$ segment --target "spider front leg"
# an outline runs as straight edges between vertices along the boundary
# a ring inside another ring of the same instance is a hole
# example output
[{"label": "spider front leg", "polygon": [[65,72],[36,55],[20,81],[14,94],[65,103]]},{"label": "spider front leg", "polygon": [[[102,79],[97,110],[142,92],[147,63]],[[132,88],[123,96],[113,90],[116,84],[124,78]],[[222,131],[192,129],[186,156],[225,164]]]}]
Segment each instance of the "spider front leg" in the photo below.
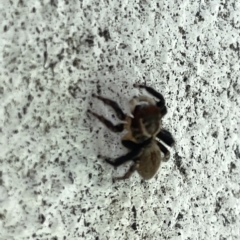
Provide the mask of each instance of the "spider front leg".
[{"label": "spider front leg", "polygon": [[145,88],[147,92],[154,96],[155,97],[159,100],[161,100],[157,102],[157,106],[158,106],[161,112],[162,116],[164,116],[167,112],[167,110],[165,104],[165,100],[162,94],[158,92],[152,88],[141,84],[134,84],[134,87],[143,88]]},{"label": "spider front leg", "polygon": [[96,98],[97,98],[103,102],[107,105],[111,106],[116,113],[118,118],[121,120],[125,120],[126,116],[123,112],[119,105],[118,104],[118,103],[114,101],[107,98],[101,97],[103,96],[98,96],[94,94],[92,96]]},{"label": "spider front leg", "polygon": [[102,122],[107,128],[114,132],[122,132],[124,128],[124,124],[121,123],[121,124],[114,125],[112,122],[100,115],[96,113],[91,111],[92,110],[88,110],[88,112],[95,116],[98,120]]}]

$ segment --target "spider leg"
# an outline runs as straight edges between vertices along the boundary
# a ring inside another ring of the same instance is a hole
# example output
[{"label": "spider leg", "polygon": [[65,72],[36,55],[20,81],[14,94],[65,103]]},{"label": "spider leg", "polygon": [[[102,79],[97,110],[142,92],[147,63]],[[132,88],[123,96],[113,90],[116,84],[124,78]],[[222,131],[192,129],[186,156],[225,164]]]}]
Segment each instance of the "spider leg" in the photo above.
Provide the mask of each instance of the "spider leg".
[{"label": "spider leg", "polygon": [[161,113],[163,117],[167,112],[167,110],[165,104],[165,100],[162,94],[158,92],[152,88],[141,84],[134,84],[134,87],[145,88],[147,92],[154,96],[155,97],[159,100],[161,100],[157,102],[157,106],[158,106],[161,112]]},{"label": "spider leg", "polygon": [[117,167],[128,161],[136,159],[141,153],[143,151],[140,149],[137,149],[133,150],[125,155],[121,156],[117,158],[113,161],[111,161],[110,159],[106,159],[104,160],[113,166]]},{"label": "spider leg", "polygon": [[92,96],[96,98],[97,98],[103,102],[107,105],[111,106],[116,113],[118,118],[121,120],[125,120],[126,116],[123,112],[121,108],[119,107],[118,103],[112,100],[93,94]]},{"label": "spider leg", "polygon": [[130,149],[135,149],[139,147],[139,144],[133,141],[129,140],[122,140],[122,145],[127,148]]},{"label": "spider leg", "polygon": [[124,124],[119,124],[115,125],[110,121],[102,116],[97,114],[98,113],[93,112],[90,110],[88,110],[88,112],[95,116],[98,120],[102,122],[107,128],[114,132],[122,132],[124,128]]},{"label": "spider leg", "polygon": [[130,177],[134,172],[134,170],[135,172],[137,168],[137,164],[135,163],[134,163],[125,174],[126,175],[124,175],[121,177],[115,177],[114,180],[124,180]]},{"label": "spider leg", "polygon": [[141,153],[142,153],[142,149],[146,146],[151,143],[152,139],[151,137],[143,142],[138,144],[133,142],[129,145],[127,145],[133,147],[131,151],[125,155],[121,156],[117,158],[113,161],[109,160],[111,159],[106,158],[105,161],[114,166],[117,167],[128,161],[133,160],[133,161],[137,158],[138,158]]},{"label": "spider leg", "polygon": [[157,141],[157,144],[161,151],[162,152],[164,153],[164,159],[161,160],[165,162],[168,161],[170,157],[170,153],[168,149],[161,143]]},{"label": "spider leg", "polygon": [[175,141],[171,133],[165,129],[161,129],[161,131],[157,134],[157,138],[161,139],[161,140],[169,146],[172,146],[175,142]]}]

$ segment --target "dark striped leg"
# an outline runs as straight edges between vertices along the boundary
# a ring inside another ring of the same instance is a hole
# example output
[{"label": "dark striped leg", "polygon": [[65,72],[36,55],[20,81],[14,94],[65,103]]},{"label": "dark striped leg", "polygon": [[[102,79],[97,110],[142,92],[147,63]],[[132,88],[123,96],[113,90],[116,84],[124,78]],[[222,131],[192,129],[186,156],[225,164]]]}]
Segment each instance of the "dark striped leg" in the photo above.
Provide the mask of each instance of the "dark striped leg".
[{"label": "dark striped leg", "polygon": [[121,120],[125,120],[126,116],[123,112],[121,108],[119,107],[118,103],[112,100],[93,94],[92,96],[96,98],[97,98],[103,102],[107,105],[111,106],[116,113],[118,118]]},{"label": "dark striped leg", "polygon": [[130,144],[134,144],[128,147],[133,147],[131,151],[125,155],[122,156],[112,161],[111,160],[106,158],[105,161],[106,161],[110,164],[116,167],[117,167],[128,161],[132,160],[133,161],[137,159],[142,152],[142,149],[147,145],[151,143],[152,139],[151,137],[143,142],[138,144],[133,142]]},{"label": "dark striped leg", "polygon": [[134,149],[138,147],[138,144],[137,143],[130,140],[122,140],[122,145],[127,148],[130,149]]},{"label": "dark striped leg", "polygon": [[123,164],[128,161],[133,160],[133,161],[140,155],[142,150],[141,151],[141,147],[140,149],[135,149],[125,155],[122,156],[117,158],[114,160],[113,161],[107,158],[104,160],[113,166],[117,167]]},{"label": "dark striped leg", "polygon": [[161,139],[161,140],[169,146],[172,146],[175,142],[175,141],[171,133],[165,129],[161,129],[161,131],[157,134],[157,138]]},{"label": "dark striped leg", "polygon": [[125,174],[124,176],[120,177],[115,177],[114,180],[123,180],[127,179],[135,172],[137,168],[137,164],[133,164]]},{"label": "dark striped leg", "polygon": [[161,101],[159,101],[157,102],[157,106],[158,106],[161,112],[162,116],[164,116],[167,112],[167,110],[165,104],[165,100],[162,94],[158,92],[152,88],[144,85],[138,84],[134,84],[134,87],[143,88],[145,88],[147,92],[154,96],[155,97]]},{"label": "dark striped leg", "polygon": [[93,112],[90,110],[88,110],[88,112],[95,116],[98,120],[102,122],[107,128],[114,132],[122,132],[124,128],[124,124],[119,124],[115,125],[111,122],[102,116],[97,114],[98,113]]}]

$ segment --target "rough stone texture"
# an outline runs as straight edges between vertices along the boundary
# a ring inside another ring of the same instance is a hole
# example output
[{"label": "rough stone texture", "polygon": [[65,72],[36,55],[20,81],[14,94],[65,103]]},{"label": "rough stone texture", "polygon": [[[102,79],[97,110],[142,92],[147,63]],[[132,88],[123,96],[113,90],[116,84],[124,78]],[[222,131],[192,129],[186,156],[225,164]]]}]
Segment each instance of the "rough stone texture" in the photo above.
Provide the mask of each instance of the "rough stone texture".
[{"label": "rough stone texture", "polygon": [[[1,0],[0,7],[1,36],[0,41],[0,97],[1,101],[0,116],[0,240],[27,239],[100,239],[138,240],[149,239],[240,239],[240,234],[240,120],[239,40],[240,22],[240,2],[235,0],[215,1],[148,1],[143,0],[125,1],[97,0],[93,1],[69,0]],[[177,138],[170,161],[162,164],[162,169],[154,179],[144,182],[136,173],[127,181],[112,183],[112,177],[123,174],[127,166],[115,170],[101,159],[96,158],[98,154],[115,157],[127,152],[120,144],[121,136],[110,132],[94,118],[87,116],[86,109],[91,108],[117,122],[111,110],[91,97],[91,93],[98,93],[116,100],[129,113],[128,100],[140,92],[131,85],[136,82],[146,83],[161,92],[167,100],[168,114],[164,119],[164,125]]]}]

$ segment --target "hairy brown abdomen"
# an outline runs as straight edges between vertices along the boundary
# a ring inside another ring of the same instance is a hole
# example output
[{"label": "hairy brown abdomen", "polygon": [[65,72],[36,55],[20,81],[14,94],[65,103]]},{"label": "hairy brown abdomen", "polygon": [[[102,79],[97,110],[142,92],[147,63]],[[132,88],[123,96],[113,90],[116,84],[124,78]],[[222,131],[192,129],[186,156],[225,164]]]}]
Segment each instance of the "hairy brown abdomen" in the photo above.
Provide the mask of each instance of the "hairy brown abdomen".
[{"label": "hairy brown abdomen", "polygon": [[144,150],[144,151],[142,155],[139,160],[139,165],[137,169],[138,173],[146,180],[150,179],[155,175],[159,168],[161,163],[161,153],[158,147],[155,143],[152,143],[152,145]]}]

